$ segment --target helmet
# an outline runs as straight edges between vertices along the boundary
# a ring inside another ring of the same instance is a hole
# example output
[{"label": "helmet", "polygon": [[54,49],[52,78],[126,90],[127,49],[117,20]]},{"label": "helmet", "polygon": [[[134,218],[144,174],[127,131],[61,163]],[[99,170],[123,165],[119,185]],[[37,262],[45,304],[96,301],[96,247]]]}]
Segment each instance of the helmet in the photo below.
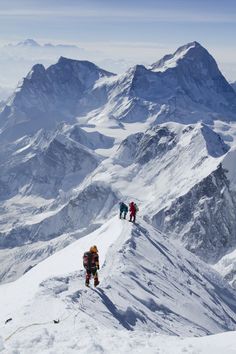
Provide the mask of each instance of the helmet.
[{"label": "helmet", "polygon": [[90,252],[93,253],[97,253],[98,251],[97,247],[98,246],[94,245],[90,247]]}]

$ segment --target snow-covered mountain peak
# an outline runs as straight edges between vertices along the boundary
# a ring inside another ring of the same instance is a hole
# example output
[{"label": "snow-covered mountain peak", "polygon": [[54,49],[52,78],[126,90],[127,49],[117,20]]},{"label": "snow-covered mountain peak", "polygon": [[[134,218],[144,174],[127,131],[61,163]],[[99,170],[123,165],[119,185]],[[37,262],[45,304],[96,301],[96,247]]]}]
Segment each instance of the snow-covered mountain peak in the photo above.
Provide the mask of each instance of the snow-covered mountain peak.
[{"label": "snow-covered mountain peak", "polygon": [[236,115],[236,95],[233,89],[221,73],[213,57],[197,42],[192,42],[181,47],[173,54],[167,55],[156,63],[149,67],[141,65],[137,65],[131,68],[125,73],[114,78],[112,84],[106,86],[109,99],[102,115],[114,117],[125,122],[143,122],[149,120],[156,123],[160,123],[169,121],[182,122],[186,124],[196,123],[200,121],[209,123],[216,119],[227,120],[234,120]]},{"label": "snow-covered mountain peak", "polygon": [[[41,90],[42,88],[38,86],[34,88],[35,80],[36,78],[37,82],[40,79],[43,86],[52,86],[59,85],[63,87],[57,88],[62,90],[66,86],[72,86],[75,84],[80,87],[84,85],[84,88],[87,88],[95,83],[95,81],[103,77],[110,77],[116,75],[100,68],[96,65],[91,62],[87,61],[83,61],[67,58],[61,56],[56,64],[50,66],[46,69],[42,64],[35,64],[30,71],[26,77],[30,82],[31,86],[31,90],[38,89],[36,90]],[[25,79],[20,87],[24,90]],[[35,96],[39,96],[41,92],[40,91],[34,93]],[[53,86],[52,89],[56,90]]]},{"label": "snow-covered mountain peak", "polygon": [[203,48],[201,44],[200,43],[196,41],[191,41],[193,42],[190,42],[180,47],[179,46],[179,50],[181,50],[193,48]]},{"label": "snow-covered mountain peak", "polygon": [[225,154],[229,151],[230,148],[217,133],[214,132],[211,128],[204,124],[201,124],[201,133],[204,138],[208,154],[211,156],[216,158],[221,156]]},{"label": "snow-covered mountain peak", "polygon": [[51,70],[50,71],[51,68],[56,66],[60,68],[61,69],[66,68],[64,67],[70,68],[75,70],[76,68],[81,70],[86,69],[92,71],[97,71],[99,72],[101,77],[104,76],[110,77],[111,76],[116,75],[112,73],[107,71],[100,68],[95,64],[89,61],[85,60],[78,60],[65,57],[61,56],[56,64],[49,67],[49,73]]},{"label": "snow-covered mountain peak", "polygon": [[206,50],[201,44],[196,41],[194,41],[189,43],[188,43],[179,47],[175,52],[174,54],[177,58],[179,55],[179,58],[184,57],[189,55],[190,51],[193,52],[199,52],[206,51]]},{"label": "snow-covered mountain peak", "polygon": [[[77,116],[83,108],[83,97],[89,94],[89,90],[92,90],[96,82],[102,78],[109,78],[115,75],[100,68],[91,62],[69,59],[61,57],[57,63],[45,69],[41,64],[34,65],[29,74],[21,81],[12,97],[8,101],[6,106],[0,114],[0,128],[3,133],[4,139],[15,139],[26,134],[33,134],[41,128],[52,129],[61,121],[65,121],[69,122]],[[91,105],[91,98],[87,103]]]},{"label": "snow-covered mountain peak", "polygon": [[189,43],[180,47],[172,54],[167,55],[155,63],[150,66],[151,70],[158,72],[162,72],[176,67],[184,61],[184,65],[194,65],[194,62],[201,62],[209,65],[209,69],[213,67],[218,71],[218,68],[216,63],[212,56],[208,52],[206,49],[197,42],[193,42]]},{"label": "snow-covered mountain peak", "polygon": [[[122,93],[127,92],[126,90],[130,91],[130,89],[132,85],[133,80],[137,77],[145,75],[147,71],[146,67],[143,65],[135,65],[131,67],[124,73],[113,77],[113,79],[111,82],[113,89],[115,86],[114,92],[119,94]],[[111,91],[112,96],[115,95]],[[109,81],[108,84],[109,86]]]},{"label": "snow-covered mountain peak", "polygon": [[129,69],[130,74],[133,75],[140,74],[146,71],[147,70],[145,66],[143,65],[138,64],[134,66]]}]

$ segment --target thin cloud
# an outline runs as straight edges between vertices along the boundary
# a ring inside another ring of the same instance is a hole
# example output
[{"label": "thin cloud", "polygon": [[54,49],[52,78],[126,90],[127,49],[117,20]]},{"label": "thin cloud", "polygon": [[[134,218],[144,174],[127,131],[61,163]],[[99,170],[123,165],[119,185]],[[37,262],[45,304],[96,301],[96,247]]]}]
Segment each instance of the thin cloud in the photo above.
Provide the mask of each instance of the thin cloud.
[{"label": "thin cloud", "polygon": [[68,8],[50,9],[10,9],[0,10],[0,17],[46,17],[55,18],[59,17],[66,18],[78,18],[87,20],[91,19],[104,20],[102,19],[121,22],[131,21],[144,22],[150,21],[171,22],[183,22],[187,23],[191,22],[200,23],[236,23],[236,15],[233,14],[207,13],[188,11],[157,9],[157,8],[148,10],[144,9],[131,10],[127,9],[123,10],[115,9],[97,9],[93,10],[75,7],[66,7]]}]

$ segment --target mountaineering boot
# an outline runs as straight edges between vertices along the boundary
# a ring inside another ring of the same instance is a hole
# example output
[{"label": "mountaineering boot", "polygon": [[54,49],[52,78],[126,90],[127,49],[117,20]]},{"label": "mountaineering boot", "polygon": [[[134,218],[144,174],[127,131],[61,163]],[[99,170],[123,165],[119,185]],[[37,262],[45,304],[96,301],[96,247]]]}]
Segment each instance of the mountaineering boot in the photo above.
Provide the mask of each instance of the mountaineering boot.
[{"label": "mountaineering boot", "polygon": [[99,284],[99,282],[97,274],[96,274],[94,278],[94,287],[98,286]]},{"label": "mountaineering boot", "polygon": [[94,282],[94,287],[97,287],[98,286],[100,282],[98,281],[96,282]]}]

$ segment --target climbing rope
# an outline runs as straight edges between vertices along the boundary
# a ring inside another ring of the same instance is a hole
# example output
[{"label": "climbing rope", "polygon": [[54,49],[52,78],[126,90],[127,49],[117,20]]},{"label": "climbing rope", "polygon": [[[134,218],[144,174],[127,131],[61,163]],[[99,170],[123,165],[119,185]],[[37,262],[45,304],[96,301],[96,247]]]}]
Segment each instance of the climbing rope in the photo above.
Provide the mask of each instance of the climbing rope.
[{"label": "climbing rope", "polygon": [[[7,337],[3,340],[6,342],[12,338],[15,335],[22,332],[30,327],[39,326],[50,324],[58,324],[63,322],[73,315],[74,311],[64,318],[60,319],[56,319],[44,322],[38,322],[32,323],[26,326],[22,326],[18,328]],[[80,299],[78,303],[78,307],[79,309],[74,316],[74,327],[76,318],[78,315],[82,310],[83,305],[83,301],[82,297],[83,293],[81,291]],[[9,319],[5,321],[5,323],[6,325],[9,321]]]},{"label": "climbing rope", "polygon": [[5,342],[12,338],[15,334],[20,333],[28,328],[35,326],[45,325],[48,324],[53,323],[53,321],[46,321],[48,322],[43,322],[28,324],[30,325],[20,327],[18,328],[7,337],[4,340]]}]

